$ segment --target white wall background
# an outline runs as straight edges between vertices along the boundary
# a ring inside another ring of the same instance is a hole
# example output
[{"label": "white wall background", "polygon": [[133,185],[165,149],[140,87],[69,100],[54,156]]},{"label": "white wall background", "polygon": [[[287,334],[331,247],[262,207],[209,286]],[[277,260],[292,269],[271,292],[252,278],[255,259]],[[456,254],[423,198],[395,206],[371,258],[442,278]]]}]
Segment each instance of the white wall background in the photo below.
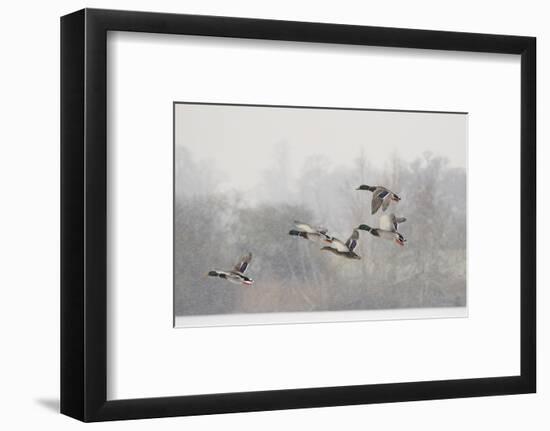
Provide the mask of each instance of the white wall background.
[{"label": "white wall background", "polygon": [[[545,184],[550,182],[549,174],[542,171],[542,165],[550,163],[550,154],[542,145],[547,136],[544,105],[550,98],[550,90],[544,79],[550,57],[547,41],[550,37],[545,3],[532,0],[520,2],[487,1],[483,3],[463,0],[452,4],[429,0],[381,2],[367,1],[292,1],[212,0],[171,2],[166,0],[148,1],[55,1],[49,2],[12,2],[3,4],[1,33],[2,59],[0,86],[1,125],[0,130],[1,156],[0,181],[3,200],[0,228],[0,250],[2,261],[0,268],[2,348],[0,359],[0,403],[3,407],[0,422],[5,429],[42,428],[73,429],[84,425],[58,414],[59,304],[59,16],[86,6],[95,7],[329,22],[460,31],[532,35],[538,37],[538,63],[539,221],[547,215],[550,203]],[[222,428],[232,430],[281,429],[359,429],[412,430],[517,429],[544,430],[550,425],[550,373],[546,364],[550,361],[550,342],[546,332],[550,327],[550,317],[545,311],[549,299],[544,287],[550,275],[544,267],[547,256],[544,241],[550,239],[550,230],[539,223],[539,393],[531,395],[346,407],[125,422],[95,425],[100,430],[115,426],[119,429],[182,429],[197,430]]]}]

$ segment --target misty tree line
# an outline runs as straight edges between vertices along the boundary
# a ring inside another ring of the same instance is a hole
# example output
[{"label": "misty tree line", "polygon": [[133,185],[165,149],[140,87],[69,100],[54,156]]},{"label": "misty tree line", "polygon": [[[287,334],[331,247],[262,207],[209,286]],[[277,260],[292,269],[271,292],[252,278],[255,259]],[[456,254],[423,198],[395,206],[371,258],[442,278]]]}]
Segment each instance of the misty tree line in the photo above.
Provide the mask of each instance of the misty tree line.
[{"label": "misty tree line", "polygon": [[[175,244],[175,309],[177,315],[288,311],[307,311],[462,306],[466,304],[466,173],[464,169],[449,167],[446,159],[427,153],[413,162],[404,162],[396,156],[382,166],[375,166],[363,152],[348,166],[334,166],[323,156],[313,156],[306,160],[297,179],[291,179],[287,168],[288,149],[282,147],[259,187],[267,194],[261,204],[248,202],[246,195],[237,192],[219,193],[220,175],[208,163],[195,161],[188,149],[179,146],[176,155]],[[352,261],[321,251],[318,244],[288,235],[295,219],[328,228],[329,233],[344,241],[361,222],[377,227],[381,211],[374,216],[370,214],[371,193],[354,190],[360,184],[383,185],[401,195],[402,201],[387,210],[408,219],[398,227],[407,240],[406,247],[399,247],[393,242],[381,240],[363,231],[356,251],[363,260]],[[256,281],[253,286],[234,285],[205,275],[210,269],[231,269],[243,253],[253,252],[253,259],[247,275]]]}]

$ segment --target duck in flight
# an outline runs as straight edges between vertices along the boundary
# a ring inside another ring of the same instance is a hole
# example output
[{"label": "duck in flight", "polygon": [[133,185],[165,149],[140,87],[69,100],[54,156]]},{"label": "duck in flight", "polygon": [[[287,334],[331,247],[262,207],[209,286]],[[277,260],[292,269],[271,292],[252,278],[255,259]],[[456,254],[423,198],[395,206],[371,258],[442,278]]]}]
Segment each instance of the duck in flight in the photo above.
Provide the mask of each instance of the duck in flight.
[{"label": "duck in flight", "polygon": [[252,258],[252,254],[248,253],[247,255],[242,256],[239,262],[235,266],[232,270],[224,271],[226,270],[212,270],[208,272],[207,276],[218,277],[224,279],[232,283],[245,285],[248,286],[252,285],[254,281],[250,278],[245,275],[244,274],[250,264]]},{"label": "duck in flight", "polygon": [[371,191],[373,194],[371,205],[371,214],[375,214],[381,206],[383,211],[386,211],[391,201],[398,202],[402,199],[397,195],[397,194],[386,188],[382,186],[377,186],[361,185],[355,190],[364,190]]},{"label": "duck in flight", "polygon": [[390,215],[382,217],[380,221],[380,228],[372,228],[366,224],[362,224],[356,229],[366,231],[372,234],[373,236],[392,241],[395,241],[399,246],[404,246],[406,241],[402,234],[397,231],[398,224],[407,220],[403,217],[399,218],[392,214]]},{"label": "duck in flight", "polygon": [[361,259],[361,257],[354,251],[357,245],[359,237],[359,233],[357,229],[355,229],[350,237],[345,243],[336,238],[333,238],[331,244],[328,246],[322,247],[321,250],[328,251],[336,255],[344,257],[350,259]]},{"label": "duck in flight", "polygon": [[295,226],[299,230],[290,230],[288,234],[292,236],[296,236],[315,242],[319,242],[325,244],[331,244],[333,240],[332,236],[328,235],[328,230],[324,228],[320,227],[315,228],[308,224],[298,221],[294,221]]}]

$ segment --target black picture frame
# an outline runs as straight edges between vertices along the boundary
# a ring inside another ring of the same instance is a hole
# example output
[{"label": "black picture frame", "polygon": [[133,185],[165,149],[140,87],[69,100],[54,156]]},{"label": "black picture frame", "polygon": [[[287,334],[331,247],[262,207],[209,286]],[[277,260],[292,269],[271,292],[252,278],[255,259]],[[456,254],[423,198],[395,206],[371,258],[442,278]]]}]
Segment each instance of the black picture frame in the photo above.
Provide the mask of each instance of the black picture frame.
[{"label": "black picture frame", "polygon": [[[315,407],[529,393],[536,392],[536,61],[536,38],[530,37],[480,34],[253,19],[91,9],[83,9],[61,18],[61,412],[84,422]],[[521,55],[521,219],[530,221],[521,225],[521,320],[521,375],[484,378],[263,391],[107,401],[107,91],[107,31],[123,31],[358,45],[513,54]]]}]

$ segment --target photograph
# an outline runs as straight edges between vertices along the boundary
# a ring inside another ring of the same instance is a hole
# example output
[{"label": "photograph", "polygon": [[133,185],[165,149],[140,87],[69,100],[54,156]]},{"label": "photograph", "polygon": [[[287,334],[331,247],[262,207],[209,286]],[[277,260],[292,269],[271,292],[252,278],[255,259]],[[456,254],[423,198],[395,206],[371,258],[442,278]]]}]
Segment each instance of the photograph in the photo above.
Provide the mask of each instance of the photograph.
[{"label": "photograph", "polygon": [[174,111],[174,326],[328,321],[420,317],[467,317],[467,158],[468,114],[463,112],[440,112],[217,104],[175,102]]}]

